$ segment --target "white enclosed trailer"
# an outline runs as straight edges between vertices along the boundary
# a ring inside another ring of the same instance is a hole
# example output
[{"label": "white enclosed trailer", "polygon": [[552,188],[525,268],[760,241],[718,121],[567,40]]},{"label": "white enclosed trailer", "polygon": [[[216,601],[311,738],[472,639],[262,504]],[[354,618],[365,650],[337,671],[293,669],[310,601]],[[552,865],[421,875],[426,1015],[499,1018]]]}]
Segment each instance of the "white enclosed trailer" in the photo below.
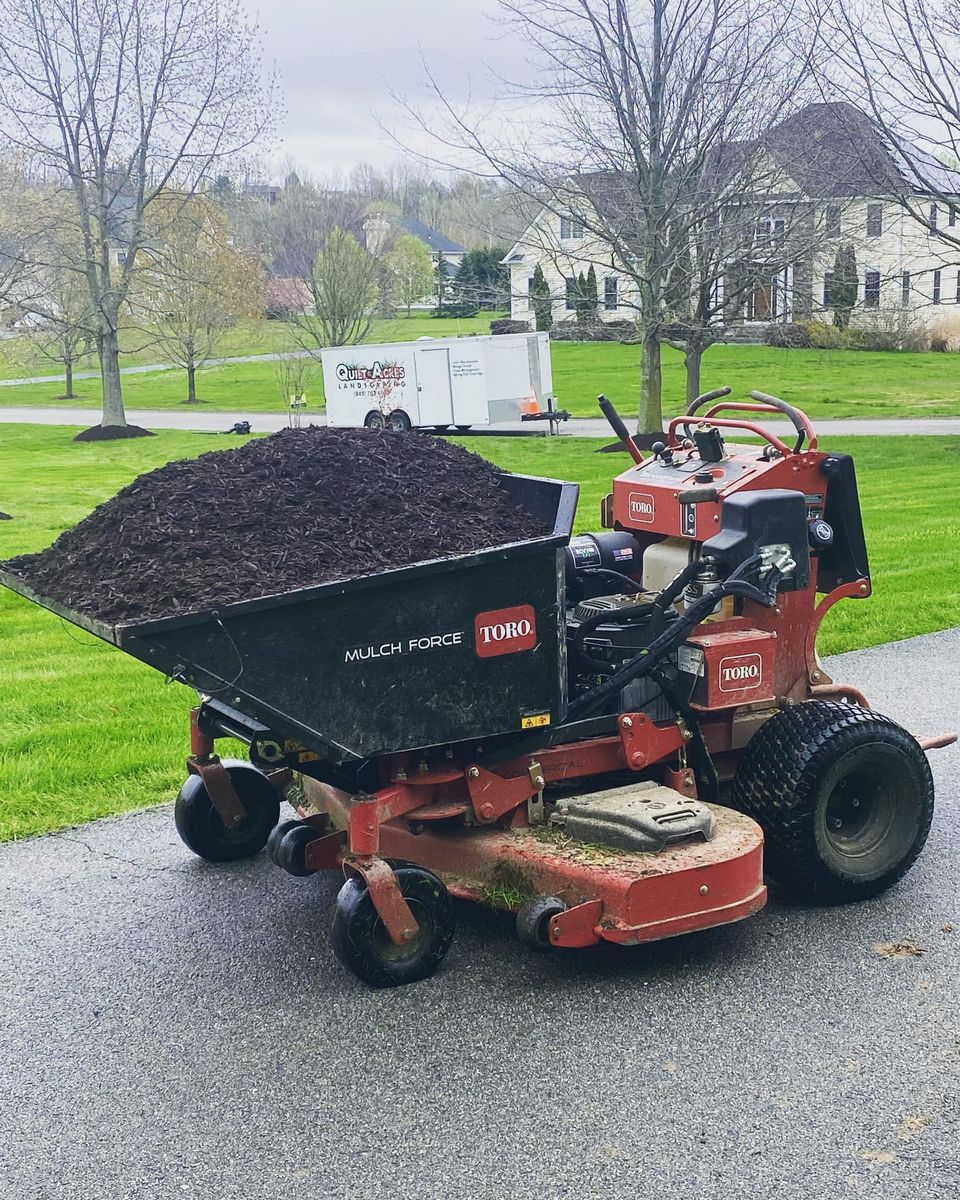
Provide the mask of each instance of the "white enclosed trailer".
[{"label": "white enclosed trailer", "polygon": [[547,412],[552,408],[553,388],[548,333],[534,333],[456,338],[426,338],[419,341],[322,349],[321,354],[328,425],[335,426],[465,428],[518,420],[524,413]]}]

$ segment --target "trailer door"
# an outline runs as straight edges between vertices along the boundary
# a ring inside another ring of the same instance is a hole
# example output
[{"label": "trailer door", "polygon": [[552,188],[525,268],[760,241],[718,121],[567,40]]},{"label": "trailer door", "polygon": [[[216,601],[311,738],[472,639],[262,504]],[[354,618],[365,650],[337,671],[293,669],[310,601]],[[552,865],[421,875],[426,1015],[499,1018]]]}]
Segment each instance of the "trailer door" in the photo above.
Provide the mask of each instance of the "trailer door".
[{"label": "trailer door", "polygon": [[453,409],[448,350],[444,348],[423,348],[416,349],[416,369],[418,392],[420,425],[450,425],[453,421]]}]

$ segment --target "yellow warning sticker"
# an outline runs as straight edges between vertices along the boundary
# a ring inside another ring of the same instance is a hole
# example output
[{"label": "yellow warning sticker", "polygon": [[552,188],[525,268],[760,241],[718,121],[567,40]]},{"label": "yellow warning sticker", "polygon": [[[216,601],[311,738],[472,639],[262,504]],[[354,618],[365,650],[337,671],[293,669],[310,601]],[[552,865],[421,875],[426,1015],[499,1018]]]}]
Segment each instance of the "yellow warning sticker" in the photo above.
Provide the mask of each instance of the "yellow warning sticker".
[{"label": "yellow warning sticker", "polygon": [[297,761],[303,763],[317,761],[321,758],[318,753],[309,750],[296,740],[287,738],[284,742],[284,750],[287,756],[296,757]]},{"label": "yellow warning sticker", "polygon": [[551,716],[549,712],[546,713],[536,714],[521,717],[521,728],[526,729],[542,727],[550,725],[551,721]]}]

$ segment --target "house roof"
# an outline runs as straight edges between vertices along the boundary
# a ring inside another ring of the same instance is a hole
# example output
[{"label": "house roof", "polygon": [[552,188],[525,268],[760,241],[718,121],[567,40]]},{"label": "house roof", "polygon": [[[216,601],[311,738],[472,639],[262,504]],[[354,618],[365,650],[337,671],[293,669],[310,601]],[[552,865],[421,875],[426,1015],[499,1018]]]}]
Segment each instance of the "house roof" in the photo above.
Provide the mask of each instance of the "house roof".
[{"label": "house roof", "polygon": [[[848,101],[809,104],[757,139],[732,141],[716,146],[696,175],[673,181],[678,193],[689,197],[700,183],[713,196],[718,184],[744,182],[743,190],[750,196],[750,177],[764,176],[772,183],[772,172],[758,160],[762,158],[795,187],[775,193],[780,200],[844,198],[901,194],[905,191],[923,194],[920,180],[946,195],[960,195],[960,174],[902,138],[894,146],[871,119]],[[586,198],[622,247],[639,244],[643,220],[635,176],[612,170],[583,173],[569,180],[569,211],[576,212],[576,195]],[[523,260],[523,236],[502,260],[509,263]],[[555,195],[550,206],[554,211],[563,206],[563,196]]]},{"label": "house roof", "polygon": [[916,165],[929,184],[948,193],[960,192],[960,175],[902,138],[903,154],[865,113],[847,101],[810,104],[776,125],[767,135],[753,142],[731,143],[721,148],[717,159],[732,176],[747,158],[764,149],[808,197],[821,198],[881,195],[917,190],[917,172],[909,167],[906,158]]},{"label": "house roof", "polygon": [[904,177],[873,122],[849,102],[829,102],[809,105],[775,126],[761,142],[782,168],[809,197],[850,197],[897,191],[903,189]]},{"label": "house roof", "polygon": [[465,247],[456,242],[412,217],[400,216],[391,219],[391,223],[405,232],[423,242],[433,251],[440,254],[463,254],[467,252]]}]

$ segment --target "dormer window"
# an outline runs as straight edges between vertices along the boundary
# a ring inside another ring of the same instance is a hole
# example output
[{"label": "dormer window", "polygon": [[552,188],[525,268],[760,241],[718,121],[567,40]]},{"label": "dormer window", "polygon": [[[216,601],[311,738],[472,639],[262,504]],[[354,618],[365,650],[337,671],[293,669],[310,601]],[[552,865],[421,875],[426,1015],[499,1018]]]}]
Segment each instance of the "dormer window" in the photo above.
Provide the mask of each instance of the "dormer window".
[{"label": "dormer window", "polygon": [[560,236],[561,240],[581,240],[584,236],[584,226],[583,221],[575,217],[561,217],[560,224]]}]

